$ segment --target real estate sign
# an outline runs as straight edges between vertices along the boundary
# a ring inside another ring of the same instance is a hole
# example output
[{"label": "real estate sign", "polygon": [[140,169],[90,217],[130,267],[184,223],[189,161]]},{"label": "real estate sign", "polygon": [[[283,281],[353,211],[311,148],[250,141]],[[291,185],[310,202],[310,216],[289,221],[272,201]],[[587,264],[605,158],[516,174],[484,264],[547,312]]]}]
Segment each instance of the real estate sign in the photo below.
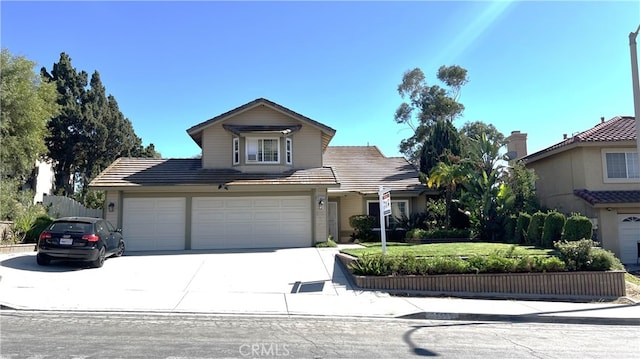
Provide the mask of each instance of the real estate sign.
[{"label": "real estate sign", "polygon": [[390,190],[386,189],[382,186],[379,186],[379,190],[378,195],[379,195],[380,221],[381,239],[382,253],[385,254],[386,252],[386,238],[385,217],[391,214],[391,205]]}]

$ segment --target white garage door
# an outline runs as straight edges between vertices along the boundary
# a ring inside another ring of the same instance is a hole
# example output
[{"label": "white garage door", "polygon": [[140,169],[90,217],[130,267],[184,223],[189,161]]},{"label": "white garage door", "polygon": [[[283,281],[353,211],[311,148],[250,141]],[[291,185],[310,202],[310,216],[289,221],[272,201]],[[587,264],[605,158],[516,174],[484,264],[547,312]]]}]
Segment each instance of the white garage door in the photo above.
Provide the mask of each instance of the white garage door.
[{"label": "white garage door", "polygon": [[192,202],[192,215],[191,244],[194,249],[270,248],[295,247],[306,247],[311,245],[311,213],[310,200],[308,196],[290,196],[288,197],[249,197],[227,198],[195,197]]},{"label": "white garage door", "polygon": [[640,239],[640,214],[635,214],[633,215],[626,215],[620,216],[619,229],[619,241],[621,257],[621,262],[627,264],[635,264],[637,260],[637,244]]},{"label": "white garage door", "polygon": [[128,251],[147,250],[178,250],[185,249],[185,216],[186,202],[185,198],[125,198],[123,202],[123,233]]}]

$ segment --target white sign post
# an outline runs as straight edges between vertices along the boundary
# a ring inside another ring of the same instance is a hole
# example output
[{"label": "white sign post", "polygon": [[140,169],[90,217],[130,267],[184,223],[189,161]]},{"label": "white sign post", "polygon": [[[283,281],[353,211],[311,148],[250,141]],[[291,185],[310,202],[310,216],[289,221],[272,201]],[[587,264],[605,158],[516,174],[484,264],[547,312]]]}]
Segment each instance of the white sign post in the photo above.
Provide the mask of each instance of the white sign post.
[{"label": "white sign post", "polygon": [[379,186],[379,193],[380,223],[381,237],[382,249],[382,253],[386,255],[386,238],[385,217],[391,214],[391,204],[390,191],[383,188],[383,186]]}]

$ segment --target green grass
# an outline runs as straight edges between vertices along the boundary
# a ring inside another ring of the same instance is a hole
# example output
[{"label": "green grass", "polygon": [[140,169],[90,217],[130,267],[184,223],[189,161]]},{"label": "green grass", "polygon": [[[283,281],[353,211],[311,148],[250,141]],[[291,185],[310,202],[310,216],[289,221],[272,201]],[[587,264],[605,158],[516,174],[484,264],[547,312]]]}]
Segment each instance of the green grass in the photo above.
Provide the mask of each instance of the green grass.
[{"label": "green grass", "polygon": [[625,280],[634,284],[639,285],[640,285],[640,278],[637,277],[631,274],[627,273],[625,273]]},{"label": "green grass", "polygon": [[[477,242],[464,242],[462,243],[444,243],[422,244],[392,243],[387,243],[387,254],[392,255],[399,255],[408,254],[420,257],[456,256],[467,257],[474,255],[486,256],[498,251],[506,253],[510,251],[512,244]],[[382,252],[381,243],[367,243],[363,244],[367,248],[345,249],[341,250],[341,252],[358,257],[364,254],[378,254]],[[530,246],[515,245],[513,255],[554,255],[556,251],[549,249],[542,249]]]}]

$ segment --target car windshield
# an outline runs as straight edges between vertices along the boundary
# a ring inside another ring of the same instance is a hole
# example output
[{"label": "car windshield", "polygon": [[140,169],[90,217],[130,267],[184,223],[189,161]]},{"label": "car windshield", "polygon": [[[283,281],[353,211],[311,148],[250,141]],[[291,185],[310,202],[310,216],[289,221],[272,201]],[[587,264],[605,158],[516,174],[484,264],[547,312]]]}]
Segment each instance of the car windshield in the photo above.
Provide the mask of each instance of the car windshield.
[{"label": "car windshield", "polygon": [[91,224],[87,223],[77,222],[56,222],[49,228],[53,232],[58,232],[69,233],[67,232],[76,233],[86,233],[90,232],[91,228]]}]

